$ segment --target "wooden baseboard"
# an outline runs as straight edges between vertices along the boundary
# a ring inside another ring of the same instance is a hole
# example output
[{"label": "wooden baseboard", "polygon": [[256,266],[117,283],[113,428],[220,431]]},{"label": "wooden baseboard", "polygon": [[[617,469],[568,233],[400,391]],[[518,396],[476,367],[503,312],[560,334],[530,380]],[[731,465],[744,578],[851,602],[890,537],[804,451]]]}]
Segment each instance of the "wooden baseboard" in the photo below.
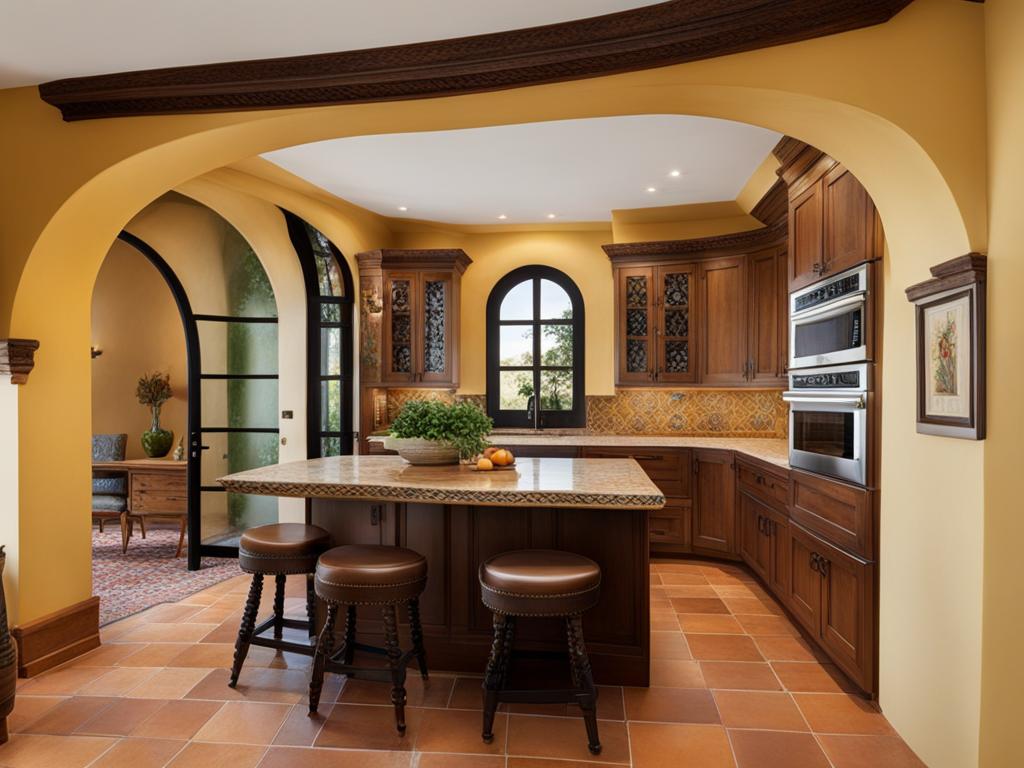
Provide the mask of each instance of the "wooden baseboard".
[{"label": "wooden baseboard", "polygon": [[15,627],[11,630],[18,649],[18,677],[31,677],[100,646],[99,627],[99,597],[95,596],[53,613]]}]

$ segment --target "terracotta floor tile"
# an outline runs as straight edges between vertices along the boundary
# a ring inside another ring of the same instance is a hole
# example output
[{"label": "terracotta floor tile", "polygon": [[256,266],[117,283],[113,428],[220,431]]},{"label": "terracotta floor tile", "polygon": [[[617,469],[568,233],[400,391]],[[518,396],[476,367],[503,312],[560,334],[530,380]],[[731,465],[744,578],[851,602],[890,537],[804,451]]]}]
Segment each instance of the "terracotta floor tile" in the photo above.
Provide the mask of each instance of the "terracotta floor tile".
[{"label": "terracotta floor tile", "polygon": [[644,723],[629,723],[629,733],[633,764],[634,768],[678,768],[683,765],[704,768],[734,768],[734,763],[727,735],[723,727],[709,725]]},{"label": "terracotta floor tile", "polygon": [[[187,693],[185,698],[231,701],[251,701],[290,704],[294,704],[307,699],[309,677],[305,670],[290,669],[284,670],[261,667],[250,667],[246,664],[243,668],[236,688],[229,688],[230,673],[228,669],[221,668],[210,670],[201,670],[204,676]],[[341,679],[335,675],[326,675],[321,702],[330,703],[335,700],[341,685]]]},{"label": "terracotta floor tile", "polygon": [[120,660],[145,648],[147,644],[141,643],[108,643],[101,646],[73,661],[72,666],[109,666],[116,665]]},{"label": "terracotta floor tile", "polygon": [[109,672],[114,667],[101,667],[69,666],[52,671],[30,679],[18,688],[18,693],[26,695],[73,695],[79,688]]},{"label": "terracotta floor tile", "polygon": [[689,573],[665,573],[660,575],[661,584],[666,585],[698,585],[705,586],[709,584],[703,574]]},{"label": "terracotta floor tile", "polygon": [[66,697],[52,696],[29,696],[23,695],[19,692],[15,699],[13,712],[7,718],[8,729],[10,733],[17,733],[22,731],[46,713],[62,702],[66,700]]},{"label": "terracotta floor tile", "polygon": [[655,572],[650,572],[649,582],[650,586],[661,586],[662,582],[659,574]]},{"label": "terracotta floor tile", "polygon": [[102,755],[90,768],[163,768],[173,756],[184,748],[186,743],[179,741],[148,739],[123,739]]},{"label": "terracotta floor tile", "polygon": [[715,586],[744,586],[749,579],[744,578],[739,575],[731,573],[716,573],[707,571],[703,574],[710,585]]},{"label": "terracotta floor tile", "polygon": [[666,596],[665,598],[652,598],[650,602],[650,611],[672,611],[671,602]]},{"label": "terracotta floor tile", "polygon": [[493,728],[494,738],[491,744],[486,743],[481,739],[482,713],[464,710],[424,709],[415,746],[416,751],[425,752],[476,753],[483,754],[503,754],[505,746],[505,729],[507,725],[507,715],[497,713]]},{"label": "terracotta floor tile", "polygon": [[827,735],[819,737],[824,750],[836,768],[877,768],[881,766],[888,768],[925,768],[925,765],[898,736],[838,735]]},{"label": "terracotta floor tile", "polygon": [[[410,670],[406,680],[407,706],[443,708],[447,706],[455,683],[455,677],[434,674],[426,681]],[[352,679],[344,681],[338,699],[345,703],[361,704],[390,705],[391,683]],[[480,680],[476,680],[478,694]]]},{"label": "terracotta floor tile", "polygon": [[291,709],[289,705],[257,702],[228,702],[196,733],[194,740],[201,741],[223,742],[270,745]]},{"label": "terracotta floor tile", "polygon": [[[233,644],[222,643],[201,643],[187,645],[179,654],[168,661],[166,666],[173,667],[201,667],[205,668],[224,667],[230,668],[233,662],[234,650]],[[251,651],[268,649],[250,648]]]},{"label": "terracotta floor tile", "polygon": [[242,611],[237,608],[233,605],[212,605],[200,606],[198,611],[185,619],[188,623],[220,624],[233,619],[240,624]]},{"label": "terracotta floor tile", "polygon": [[737,662],[729,661],[707,661],[701,663],[701,669],[708,688],[716,689],[769,690],[783,690],[781,686],[768,663]]},{"label": "terracotta floor tile", "polygon": [[123,696],[153,677],[160,670],[156,668],[142,667],[120,667],[112,669],[102,676],[82,686],[78,691],[78,695],[103,696]]},{"label": "terracotta floor tile", "polygon": [[141,699],[123,698],[118,699],[89,718],[76,729],[76,733],[88,735],[126,736],[152,715],[166,705],[165,701],[154,699]]},{"label": "terracotta floor tile", "polygon": [[148,623],[176,623],[184,621],[202,609],[199,605],[184,603],[167,603],[155,606],[141,613],[141,618]]},{"label": "terracotta floor tile", "polygon": [[189,744],[168,764],[168,768],[256,768],[266,752],[266,747],[235,744],[193,743]]},{"label": "terracotta floor tile", "polygon": [[801,638],[794,636],[758,636],[754,639],[764,657],[771,661],[815,661],[819,654]]},{"label": "terracotta floor tile", "polygon": [[709,585],[674,585],[661,588],[666,598],[718,598],[719,596],[713,588]]},{"label": "terracotta floor tile", "polygon": [[788,690],[796,692],[819,692],[838,693],[843,692],[852,693],[857,690],[844,674],[834,664],[820,664],[816,662],[773,662],[772,666],[780,680]]},{"label": "terracotta floor tile", "polygon": [[677,617],[677,614],[673,611],[668,612],[651,612],[650,627],[652,631],[679,631],[680,627]]},{"label": "terracotta floor tile", "polygon": [[738,768],[830,768],[829,762],[814,737],[810,734],[767,731],[746,731],[741,730],[729,732],[737,762]]},{"label": "terracotta floor tile", "polygon": [[809,730],[801,713],[788,693],[773,692],[716,690],[714,696],[724,725],[729,728],[746,728],[770,730],[801,731]]},{"label": "terracotta floor tile", "polygon": [[130,692],[133,698],[142,698],[178,699],[183,697],[203,679],[210,671],[205,669],[179,668],[164,668]]},{"label": "terracotta floor tile", "polygon": [[521,715],[510,715],[507,754],[525,757],[539,757],[572,760],[598,760],[608,763],[628,764],[630,759],[626,723],[598,720],[599,736],[602,747],[601,754],[595,757],[589,752],[585,726],[582,718],[556,718]]},{"label": "terracotta floor tile", "polygon": [[271,747],[259,764],[259,768],[407,768],[412,765],[413,755],[408,752],[365,751],[341,751],[320,749]]},{"label": "terracotta floor tile", "polygon": [[132,736],[169,739],[191,739],[208,720],[223,706],[222,702],[177,700],[167,702],[130,732]]},{"label": "terracotta floor tile", "polygon": [[394,709],[390,706],[338,704],[333,708],[313,746],[358,749],[412,751],[415,742],[423,710],[411,707],[406,709],[407,730],[404,736],[398,733],[395,726]]},{"label": "terracotta floor tile", "polygon": [[707,687],[698,662],[694,661],[659,659],[652,659],[650,666],[650,680],[651,686],[685,688],[702,688]]},{"label": "terracotta floor tile", "polygon": [[663,560],[652,560],[651,565],[652,570],[659,573],[682,573],[703,574],[703,570],[701,565],[697,563],[678,562]]},{"label": "terracotta floor tile", "polygon": [[[123,640],[133,642],[197,642],[210,633],[217,626],[212,624],[180,623],[169,623],[156,622],[141,624],[124,635]],[[234,631],[237,635],[237,625]]]},{"label": "terracotta floor tile", "polygon": [[745,634],[742,628],[733,616],[726,614],[694,613],[680,613],[677,618],[684,632],[693,633],[734,634]]},{"label": "terracotta floor tile", "polygon": [[670,722],[716,724],[720,722],[718,711],[710,690],[694,688],[687,689],[665,688],[625,688],[624,693],[627,718],[632,721]]},{"label": "terracotta floor tile", "polygon": [[[457,709],[478,710],[482,709],[482,679],[473,677],[458,677],[455,681],[448,704],[448,708]],[[341,699],[345,699],[344,690]]]},{"label": "terracotta floor tile", "polygon": [[733,614],[755,614],[780,615],[780,610],[776,605],[768,604],[757,598],[751,597],[732,597],[723,595],[722,599]]},{"label": "terracotta floor tile", "polygon": [[[463,755],[436,753],[423,753],[416,756],[416,768],[505,768],[506,761],[504,756],[477,755]],[[570,768],[566,764],[562,763],[558,768]]]},{"label": "terracotta floor tile", "polygon": [[679,613],[729,614],[729,610],[722,601],[722,600],[716,597],[681,597],[670,599],[674,610]]},{"label": "terracotta floor tile", "polygon": [[[595,757],[591,756],[591,761],[571,761],[556,759],[535,758],[521,757],[509,757],[507,763],[507,768],[599,768],[603,763],[593,761],[600,758],[600,756]],[[606,763],[602,765],[610,765]]]},{"label": "terracotta floor tile", "polygon": [[692,656],[682,633],[667,631],[651,631],[651,658],[690,660]]},{"label": "terracotta floor tile", "polygon": [[694,658],[700,660],[739,661],[762,661],[763,658],[751,638],[744,635],[714,634],[694,634],[686,633],[686,639]]},{"label": "terracotta floor tile", "polygon": [[25,733],[48,734],[72,734],[88,720],[116,701],[114,698],[84,697],[74,697],[61,702],[25,728]]},{"label": "terracotta floor tile", "polygon": [[307,703],[303,702],[292,706],[285,720],[274,739],[273,744],[281,746],[312,747],[323,725],[333,708],[334,704],[321,704],[318,709],[318,713],[314,715],[309,715]]},{"label": "terracotta floor tile", "polygon": [[747,633],[753,635],[797,635],[798,631],[791,622],[782,616],[750,614],[737,614],[736,618]]},{"label": "terracotta floor tile", "polygon": [[114,739],[101,737],[18,734],[11,736],[9,741],[0,747],[0,764],[7,768],[83,768],[91,763],[114,744]]},{"label": "terracotta floor tile", "polygon": [[793,694],[794,699],[806,718],[812,730],[816,732],[835,734],[890,735],[894,730],[871,703],[857,695],[843,694]]},{"label": "terracotta floor tile", "polygon": [[742,583],[734,582],[723,584],[713,584],[713,589],[716,595],[722,598],[756,599],[756,594],[749,586]]},{"label": "terracotta floor tile", "polygon": [[116,665],[122,667],[164,667],[171,660],[192,646],[186,643],[155,643],[143,645],[132,644],[133,647],[139,647],[137,651],[120,659]]}]

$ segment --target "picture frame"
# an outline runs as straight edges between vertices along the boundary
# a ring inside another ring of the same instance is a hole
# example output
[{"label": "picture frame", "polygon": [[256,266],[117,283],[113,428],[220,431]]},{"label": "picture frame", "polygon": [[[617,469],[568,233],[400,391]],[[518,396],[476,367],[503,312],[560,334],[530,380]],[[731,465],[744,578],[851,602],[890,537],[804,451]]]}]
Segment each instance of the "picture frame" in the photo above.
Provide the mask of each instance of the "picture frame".
[{"label": "picture frame", "polygon": [[907,297],[915,304],[916,326],[916,416],[918,433],[965,439],[982,440],[985,436],[986,409],[985,404],[985,290],[986,258],[983,254],[971,253],[931,268],[932,279],[907,288]]}]

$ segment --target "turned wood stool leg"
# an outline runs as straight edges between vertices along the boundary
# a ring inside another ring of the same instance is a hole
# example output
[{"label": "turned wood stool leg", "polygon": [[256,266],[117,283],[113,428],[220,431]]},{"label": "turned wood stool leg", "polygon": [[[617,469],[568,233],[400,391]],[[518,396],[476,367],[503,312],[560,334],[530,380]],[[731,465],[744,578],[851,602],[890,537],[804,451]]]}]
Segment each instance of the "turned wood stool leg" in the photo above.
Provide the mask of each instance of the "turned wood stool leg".
[{"label": "turned wood stool leg", "polygon": [[283,635],[284,606],[286,577],[283,573],[275,575],[275,593],[273,610],[274,614],[273,637],[276,639],[282,639]]},{"label": "turned wood stool leg", "polygon": [[255,627],[262,593],[263,579],[263,574],[254,574],[243,613],[238,636],[236,640],[233,664],[229,685],[232,689],[236,686],[241,670],[248,651]]},{"label": "turned wood stool leg", "polygon": [[391,698],[395,711],[396,725],[398,732],[404,734],[406,729],[405,714],[405,706],[407,699],[405,684],[406,671],[404,666],[401,662],[401,651],[399,645],[397,622],[397,614],[395,604],[383,606],[384,631],[385,635],[384,641],[392,679],[392,687]]},{"label": "turned wood stool leg", "polygon": [[313,574],[306,574],[306,608],[308,624],[308,634],[312,639],[316,634],[315,624],[316,618],[316,600]]},{"label": "turned wood stool leg", "polygon": [[599,741],[596,706],[597,694],[584,641],[581,615],[575,615],[566,618],[567,636],[574,684],[581,691],[577,696],[583,715],[588,738],[588,746],[591,753],[595,755],[601,753],[601,745]]},{"label": "turned wood stool leg", "polygon": [[352,665],[354,661],[354,657],[356,638],[356,606],[350,604],[346,609],[345,625],[342,642],[333,654],[331,659],[345,665]]},{"label": "turned wood stool leg", "polygon": [[309,693],[309,716],[316,715],[322,691],[326,662],[331,654],[334,643],[333,633],[338,611],[338,604],[330,603],[327,608],[327,613],[325,623],[319,637],[314,655]]},{"label": "turned wood stool leg", "polygon": [[419,608],[419,602],[418,598],[409,601],[408,606],[411,639],[414,653],[417,659],[422,679],[427,680],[429,676],[425,650],[423,640],[423,634]]},{"label": "turned wood stool leg", "polygon": [[485,673],[483,686],[484,691],[482,738],[485,743],[491,743],[493,739],[493,723],[498,704],[498,694],[507,672],[503,669],[507,654],[505,648],[508,618],[504,614],[493,613],[493,637],[491,649]]}]

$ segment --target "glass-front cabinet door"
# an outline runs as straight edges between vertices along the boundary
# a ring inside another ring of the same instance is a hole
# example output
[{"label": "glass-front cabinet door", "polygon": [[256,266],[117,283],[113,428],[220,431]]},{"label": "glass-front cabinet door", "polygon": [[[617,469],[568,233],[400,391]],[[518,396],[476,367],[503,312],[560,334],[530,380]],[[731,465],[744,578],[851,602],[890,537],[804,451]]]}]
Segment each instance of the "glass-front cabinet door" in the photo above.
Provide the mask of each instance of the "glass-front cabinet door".
[{"label": "glass-front cabinet door", "polygon": [[417,381],[418,367],[417,330],[419,315],[417,309],[419,294],[417,272],[386,273],[384,280],[384,296],[385,306],[383,336],[384,355],[383,362],[384,380],[391,382],[411,383]]},{"label": "glass-front cabinet door", "polygon": [[453,378],[452,314],[453,310],[452,279],[450,273],[421,273],[419,282],[421,317],[419,326],[422,330],[422,351],[416,372],[416,381],[435,383],[451,382]]},{"label": "glass-front cabinet door", "polygon": [[620,383],[651,383],[654,377],[656,353],[654,336],[656,328],[655,307],[655,288],[652,268],[624,268],[619,271],[619,336],[620,342],[618,367]]},{"label": "glass-front cabinet door", "polygon": [[657,270],[657,289],[658,321],[654,332],[656,351],[654,377],[657,382],[696,382],[696,370],[693,339],[695,338],[693,326],[694,314],[691,310],[692,302],[695,296],[694,285],[695,269],[693,264],[661,266]]}]

